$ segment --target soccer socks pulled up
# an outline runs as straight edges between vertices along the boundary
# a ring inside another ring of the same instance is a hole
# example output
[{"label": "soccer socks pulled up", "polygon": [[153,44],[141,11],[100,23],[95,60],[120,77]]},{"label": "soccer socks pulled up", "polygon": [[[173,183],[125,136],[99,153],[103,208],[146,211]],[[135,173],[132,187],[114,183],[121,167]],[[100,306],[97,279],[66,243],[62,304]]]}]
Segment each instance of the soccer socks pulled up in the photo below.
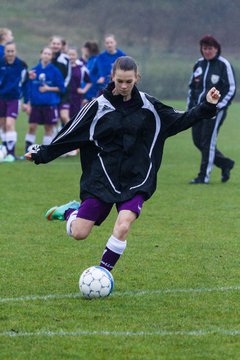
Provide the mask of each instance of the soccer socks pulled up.
[{"label": "soccer socks pulled up", "polygon": [[42,141],[43,145],[48,145],[52,142],[53,138],[53,136],[51,135],[44,135],[43,138],[43,143]]},{"label": "soccer socks pulled up", "polygon": [[10,132],[6,132],[5,135],[6,146],[7,148],[8,154],[10,154],[14,156],[15,150],[15,145],[17,141],[17,132],[15,131],[8,131]]},{"label": "soccer socks pulled up", "polygon": [[36,135],[27,133],[25,137],[25,150],[26,152],[30,151],[28,150],[30,146],[34,144],[36,140]]},{"label": "soccer socks pulled up", "polygon": [[109,239],[106,245],[106,247],[103,253],[100,265],[110,271],[111,271],[126,248],[127,242],[126,240],[124,241],[119,240],[115,237],[112,235]]}]

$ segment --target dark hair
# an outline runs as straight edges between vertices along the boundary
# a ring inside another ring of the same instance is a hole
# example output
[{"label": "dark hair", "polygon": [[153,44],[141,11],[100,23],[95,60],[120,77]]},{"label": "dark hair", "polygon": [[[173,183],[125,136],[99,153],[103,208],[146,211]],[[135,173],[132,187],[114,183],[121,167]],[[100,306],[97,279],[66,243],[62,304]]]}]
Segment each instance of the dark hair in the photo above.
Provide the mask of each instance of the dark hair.
[{"label": "dark hair", "polygon": [[133,70],[137,76],[138,71],[138,67],[135,60],[132,57],[128,56],[122,56],[118,58],[114,62],[112,71],[113,75],[114,75],[117,69],[119,69],[125,71],[129,71]]},{"label": "dark hair", "polygon": [[85,42],[83,47],[87,49],[88,49],[90,56],[94,56],[99,54],[99,47],[97,42],[95,41],[87,41]]},{"label": "dark hair", "polygon": [[218,50],[217,55],[218,56],[220,55],[221,51],[221,46],[219,42],[211,35],[207,35],[203,36],[200,40],[199,45],[200,43],[200,50],[202,54],[202,46],[212,46],[216,48]]}]

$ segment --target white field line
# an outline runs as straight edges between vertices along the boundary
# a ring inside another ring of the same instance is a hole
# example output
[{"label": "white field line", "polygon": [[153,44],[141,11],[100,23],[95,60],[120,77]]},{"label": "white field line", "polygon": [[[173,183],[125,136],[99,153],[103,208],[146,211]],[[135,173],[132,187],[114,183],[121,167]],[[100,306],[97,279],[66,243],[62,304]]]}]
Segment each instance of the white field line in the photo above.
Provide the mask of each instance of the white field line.
[{"label": "white field line", "polygon": [[[240,291],[240,286],[230,286],[226,287],[201,288],[176,289],[169,289],[149,290],[145,290],[127,291],[123,292],[119,291],[115,291],[111,296],[112,297],[139,296],[142,296],[172,294],[179,294],[184,293],[188,294],[195,293],[202,293],[221,292],[225,292]],[[51,300],[64,299],[79,298],[81,297],[80,293],[72,293],[68,294],[58,294],[38,295],[34,295],[24,296],[9,298],[0,298],[0,303],[14,302],[25,301],[29,301],[44,300],[42,301]]]},{"label": "white field line", "polygon": [[210,330],[200,329],[202,330],[192,330],[188,331],[180,330],[173,331],[175,330],[167,331],[169,330],[147,331],[140,331],[136,332],[126,331],[73,331],[68,332],[62,331],[57,332],[53,331],[45,331],[27,332],[23,332],[9,331],[0,333],[0,337],[31,337],[35,336],[36,337],[41,336],[45,337],[64,336],[110,336],[120,337],[122,336],[126,337],[126,336],[130,337],[147,336],[156,336],[160,337],[167,336],[191,336],[196,337],[213,335],[228,336],[240,336],[240,330],[229,330],[218,328]]}]

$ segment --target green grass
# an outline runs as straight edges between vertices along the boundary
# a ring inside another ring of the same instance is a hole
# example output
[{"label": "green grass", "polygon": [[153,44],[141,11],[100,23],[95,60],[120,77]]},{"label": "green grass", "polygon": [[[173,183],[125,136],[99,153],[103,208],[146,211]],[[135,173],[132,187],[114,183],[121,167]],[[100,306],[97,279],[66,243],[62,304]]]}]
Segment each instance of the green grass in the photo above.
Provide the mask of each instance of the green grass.
[{"label": "green grass", "polygon": [[[135,223],[129,237],[126,251],[114,270],[115,288],[109,299],[88,301],[78,297],[78,280],[82,271],[89,266],[98,264],[107,239],[111,232],[117,214],[114,209],[101,228],[95,228],[87,241],[78,242],[66,236],[64,223],[48,223],[43,216],[48,207],[78,198],[80,169],[78,158],[59,159],[49,164],[37,166],[27,162],[18,162],[0,165],[1,193],[0,222],[1,263],[0,328],[0,359],[34,359],[39,360],[54,359],[165,359],[188,360],[205,359],[238,360],[240,351],[239,302],[239,211],[240,199],[238,154],[239,150],[238,142],[240,106],[234,103],[219,135],[218,148],[237,161],[230,180],[227,184],[220,183],[220,171],[214,168],[209,185],[192,186],[187,183],[198,173],[200,157],[192,143],[190,130],[167,141],[156,193],[144,206],[140,219]],[[27,125],[26,117],[23,113],[17,122],[19,134],[18,155],[23,153],[25,132]],[[186,106],[183,102],[171,102],[181,109]],[[40,298],[53,294],[53,298]]]}]

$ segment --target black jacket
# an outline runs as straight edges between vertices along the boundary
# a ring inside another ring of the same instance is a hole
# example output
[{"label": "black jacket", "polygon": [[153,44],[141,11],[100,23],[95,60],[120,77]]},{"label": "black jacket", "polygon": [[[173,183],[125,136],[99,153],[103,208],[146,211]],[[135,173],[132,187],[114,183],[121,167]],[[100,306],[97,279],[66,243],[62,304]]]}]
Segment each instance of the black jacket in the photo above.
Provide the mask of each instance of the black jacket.
[{"label": "black jacket", "polygon": [[106,202],[113,203],[125,201],[131,198],[137,193],[143,194],[146,199],[150,198],[156,189],[157,175],[161,162],[164,143],[167,137],[171,136],[190,127],[200,119],[214,117],[216,110],[215,105],[204,102],[188,112],[179,112],[170,107],[163,104],[156,99],[134,88],[130,102],[124,103],[122,96],[112,96],[113,84],[109,84],[103,95],[88,104],[68,123],[48,146],[41,145],[38,152],[31,155],[36,164],[46,163],[71,150],[80,147],[80,151],[82,170],[82,175],[80,183],[80,196],[82,200],[92,196],[97,197]]},{"label": "black jacket", "polygon": [[188,109],[190,109],[198,104],[204,100],[208,91],[214,86],[220,91],[221,97],[217,107],[220,110],[229,106],[231,102],[235,95],[236,89],[236,83],[235,78],[234,71],[231,65],[228,60],[221,56],[218,56],[209,61],[208,61],[202,57],[195,63],[189,85],[189,90],[187,102],[188,102]]}]

